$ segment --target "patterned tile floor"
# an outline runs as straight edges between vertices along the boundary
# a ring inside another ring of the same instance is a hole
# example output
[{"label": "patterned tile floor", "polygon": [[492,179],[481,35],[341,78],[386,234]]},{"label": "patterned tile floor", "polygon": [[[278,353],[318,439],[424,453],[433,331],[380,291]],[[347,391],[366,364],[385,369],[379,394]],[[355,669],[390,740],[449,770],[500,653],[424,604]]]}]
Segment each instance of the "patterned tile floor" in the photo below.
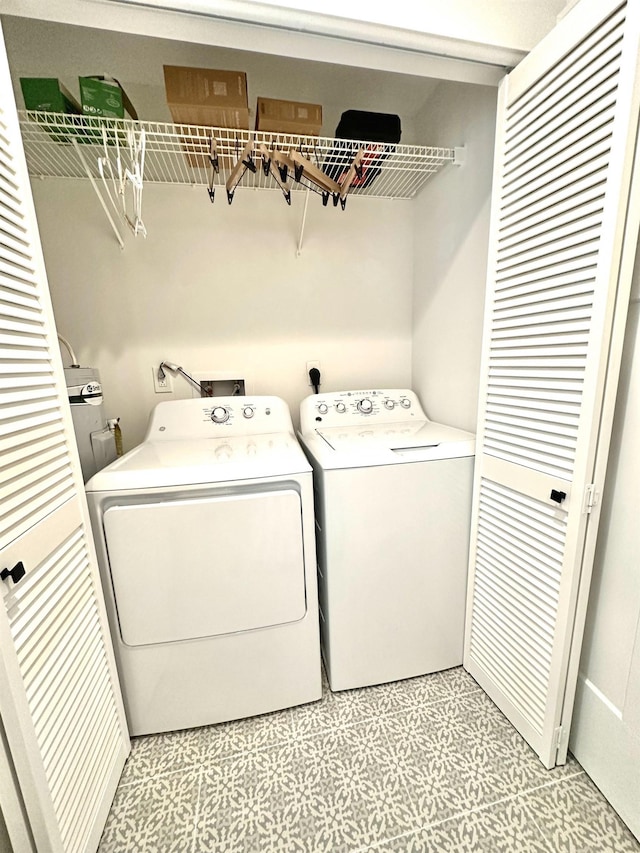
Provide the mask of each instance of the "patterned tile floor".
[{"label": "patterned tile floor", "polygon": [[565,767],[548,771],[464,669],[456,669],[389,685],[332,694],[325,683],[321,702],[250,719],[197,729],[135,739],[103,834],[99,853],[333,853],[443,853],[447,851],[490,851],[494,853],[625,853],[640,850],[640,846],[573,757]]}]

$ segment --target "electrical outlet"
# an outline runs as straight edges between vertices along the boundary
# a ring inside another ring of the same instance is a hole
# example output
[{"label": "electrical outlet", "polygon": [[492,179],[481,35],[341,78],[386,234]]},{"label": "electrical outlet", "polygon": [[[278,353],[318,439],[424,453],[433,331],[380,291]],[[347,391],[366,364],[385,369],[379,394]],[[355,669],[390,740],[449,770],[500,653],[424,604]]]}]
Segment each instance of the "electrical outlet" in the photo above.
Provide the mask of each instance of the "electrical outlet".
[{"label": "electrical outlet", "polygon": [[164,368],[164,376],[162,379],[158,366],[152,367],[153,383],[155,393],[172,393],[172,378],[168,370]]},{"label": "electrical outlet", "polygon": [[307,384],[312,387],[312,383],[309,377],[309,371],[313,368],[320,370],[321,364],[320,366],[320,361],[307,361],[306,364],[306,372]]}]

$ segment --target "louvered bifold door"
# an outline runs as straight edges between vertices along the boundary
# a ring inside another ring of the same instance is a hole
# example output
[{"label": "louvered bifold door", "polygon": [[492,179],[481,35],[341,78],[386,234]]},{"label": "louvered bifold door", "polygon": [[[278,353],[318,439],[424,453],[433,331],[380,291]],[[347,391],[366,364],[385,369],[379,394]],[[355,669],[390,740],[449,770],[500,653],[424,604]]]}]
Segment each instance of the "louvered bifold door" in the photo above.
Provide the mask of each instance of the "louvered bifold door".
[{"label": "louvered bifold door", "polygon": [[[7,63],[0,30],[0,448],[0,596],[0,712],[34,849],[54,853],[78,853],[95,850],[129,747],[125,721],[88,522],[60,358]],[[14,815],[4,814],[10,833]]]},{"label": "louvered bifold door", "polygon": [[625,308],[630,278],[620,274],[622,249],[634,231],[628,205],[637,127],[639,3],[581,0],[554,31],[504,80],[500,90],[480,401],[464,664],[534,748],[547,768],[565,760],[571,708],[564,707],[572,642],[579,650],[576,602],[580,586],[591,574],[583,556],[591,499],[603,484],[591,488],[606,372],[612,357],[608,349],[614,315]]}]

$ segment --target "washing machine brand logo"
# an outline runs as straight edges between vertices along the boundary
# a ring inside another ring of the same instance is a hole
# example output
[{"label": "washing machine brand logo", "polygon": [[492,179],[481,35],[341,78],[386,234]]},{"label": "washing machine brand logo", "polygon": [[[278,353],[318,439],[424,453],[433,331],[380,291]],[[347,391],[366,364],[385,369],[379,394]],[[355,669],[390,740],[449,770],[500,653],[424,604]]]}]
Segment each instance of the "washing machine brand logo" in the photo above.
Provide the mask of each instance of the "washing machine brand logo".
[{"label": "washing machine brand logo", "polygon": [[350,397],[371,396],[378,396],[383,392],[375,390],[358,390],[354,391],[347,392],[346,396]]}]

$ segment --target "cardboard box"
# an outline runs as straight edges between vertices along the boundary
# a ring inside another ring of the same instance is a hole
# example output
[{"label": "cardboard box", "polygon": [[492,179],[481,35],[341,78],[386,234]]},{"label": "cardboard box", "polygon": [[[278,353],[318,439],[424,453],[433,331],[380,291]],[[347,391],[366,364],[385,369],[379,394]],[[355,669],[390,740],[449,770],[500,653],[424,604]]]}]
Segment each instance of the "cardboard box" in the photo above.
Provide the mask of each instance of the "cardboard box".
[{"label": "cardboard box", "polygon": [[256,122],[256,131],[273,132],[318,136],[322,125],[322,105],[297,102],[259,97],[257,101]]},{"label": "cardboard box", "polygon": [[119,118],[124,118],[126,113],[131,119],[138,119],[137,113],[119,82],[114,78],[104,75],[90,75],[92,76],[79,77],[80,93],[83,114],[96,117]]},{"label": "cardboard box", "polygon": [[[26,109],[35,112],[49,112],[72,116],[71,119],[61,118],[59,124],[47,117],[34,117],[35,121],[42,126],[45,131],[57,143],[70,143],[71,139],[80,137],[80,141],[84,141],[84,130],[81,126],[83,122],[80,104],[56,78],[20,78],[20,82]],[[69,124],[78,125],[78,129],[70,127]]]},{"label": "cardboard box", "polygon": [[249,129],[249,117],[246,74],[243,72],[164,65],[164,72],[167,101],[174,123],[192,124],[219,127]]},{"label": "cardboard box", "polygon": [[[245,129],[249,129],[249,115],[247,95],[247,81],[245,72],[164,65],[164,72],[167,101],[174,122],[180,124]],[[207,141],[203,140],[199,132],[186,130],[180,141],[190,167],[210,169],[209,157],[200,152],[207,151]],[[231,169],[234,163],[228,158],[220,158],[220,169]]]},{"label": "cardboard box", "polygon": [[26,110],[55,112],[59,113],[78,114],[82,112],[80,105],[62,84],[55,78],[20,78],[20,82]]}]

